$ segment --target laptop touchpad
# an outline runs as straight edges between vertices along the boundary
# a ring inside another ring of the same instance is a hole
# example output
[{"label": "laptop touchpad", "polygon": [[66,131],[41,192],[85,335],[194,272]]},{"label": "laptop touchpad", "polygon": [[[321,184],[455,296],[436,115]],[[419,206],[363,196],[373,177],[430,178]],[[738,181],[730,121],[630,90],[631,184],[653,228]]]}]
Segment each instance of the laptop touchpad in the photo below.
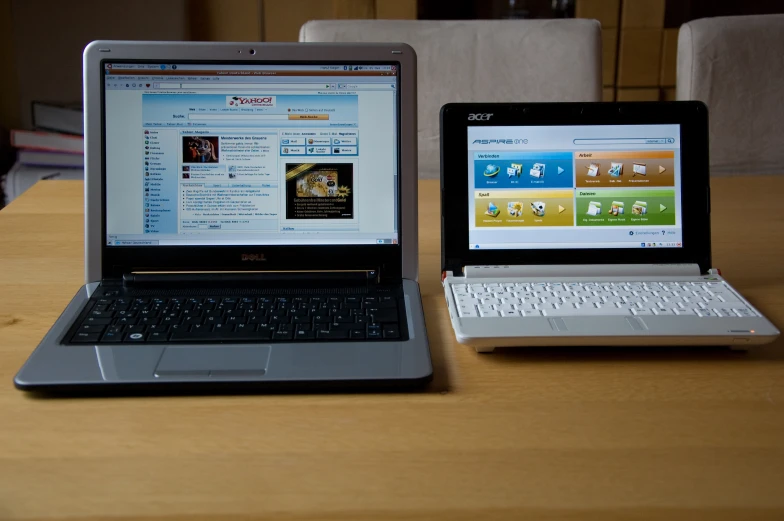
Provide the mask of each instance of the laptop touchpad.
[{"label": "laptop touchpad", "polygon": [[208,376],[261,375],[266,372],[270,354],[271,346],[248,345],[250,346],[202,347],[167,347],[155,370],[155,376]]}]

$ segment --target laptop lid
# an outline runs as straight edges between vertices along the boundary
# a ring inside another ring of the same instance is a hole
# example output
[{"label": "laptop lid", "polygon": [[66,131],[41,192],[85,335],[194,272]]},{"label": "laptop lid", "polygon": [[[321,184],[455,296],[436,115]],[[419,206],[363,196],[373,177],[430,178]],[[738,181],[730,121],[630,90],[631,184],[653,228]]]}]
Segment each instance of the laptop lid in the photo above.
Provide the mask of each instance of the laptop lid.
[{"label": "laptop lid", "polygon": [[710,267],[709,179],[706,106],[698,102],[667,103],[454,104],[444,105],[441,114],[442,161],[443,269],[460,273],[465,265],[690,263],[699,265],[703,272]]},{"label": "laptop lid", "polygon": [[416,187],[415,54],[406,45],[299,44],[238,44],[94,42],[84,50],[87,166],[87,281],[138,271],[285,270],[309,271],[378,270],[382,278],[416,277],[416,225],[415,221]]}]

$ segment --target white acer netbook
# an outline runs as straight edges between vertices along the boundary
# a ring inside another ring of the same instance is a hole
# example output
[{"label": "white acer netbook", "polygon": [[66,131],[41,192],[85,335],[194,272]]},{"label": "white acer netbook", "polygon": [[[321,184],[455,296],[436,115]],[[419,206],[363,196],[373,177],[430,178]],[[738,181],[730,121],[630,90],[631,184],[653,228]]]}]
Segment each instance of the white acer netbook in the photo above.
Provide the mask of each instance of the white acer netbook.
[{"label": "white acer netbook", "polygon": [[780,334],[776,327],[725,281],[711,265],[707,107],[699,102],[649,103],[447,104],[441,110],[442,256],[443,282],[450,316],[458,341],[485,353],[502,346],[613,345],[730,345],[739,347],[770,342]]}]

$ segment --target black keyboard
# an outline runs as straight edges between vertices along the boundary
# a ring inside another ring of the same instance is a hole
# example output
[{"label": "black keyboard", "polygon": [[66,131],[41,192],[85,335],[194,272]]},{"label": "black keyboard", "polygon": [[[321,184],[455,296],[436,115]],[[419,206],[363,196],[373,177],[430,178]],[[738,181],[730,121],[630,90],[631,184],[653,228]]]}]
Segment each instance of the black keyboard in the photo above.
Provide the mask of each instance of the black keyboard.
[{"label": "black keyboard", "polygon": [[230,342],[320,341],[399,340],[404,337],[398,311],[399,299],[392,296],[297,296],[286,296],[147,298],[97,298],[92,300],[70,333],[70,343],[86,344],[205,342],[209,343]]}]

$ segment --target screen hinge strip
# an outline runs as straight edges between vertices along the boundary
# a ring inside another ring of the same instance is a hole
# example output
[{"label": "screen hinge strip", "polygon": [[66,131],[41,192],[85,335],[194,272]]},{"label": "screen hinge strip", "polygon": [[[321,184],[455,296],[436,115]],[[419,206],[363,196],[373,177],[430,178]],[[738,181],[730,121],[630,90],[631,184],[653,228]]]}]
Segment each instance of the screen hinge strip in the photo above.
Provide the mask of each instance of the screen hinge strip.
[{"label": "screen hinge strip", "polygon": [[699,265],[695,264],[614,264],[612,265],[500,265],[466,266],[464,272],[466,277],[479,277],[483,278],[492,277],[612,277],[687,276],[701,276]]},{"label": "screen hinge strip", "polygon": [[179,285],[206,284],[233,285],[237,284],[250,285],[286,285],[290,284],[329,285],[354,285],[358,284],[369,285],[376,285],[379,280],[379,269],[364,270],[306,271],[227,271],[171,272],[132,272],[123,274],[123,286],[128,287],[135,287],[149,285]]}]

